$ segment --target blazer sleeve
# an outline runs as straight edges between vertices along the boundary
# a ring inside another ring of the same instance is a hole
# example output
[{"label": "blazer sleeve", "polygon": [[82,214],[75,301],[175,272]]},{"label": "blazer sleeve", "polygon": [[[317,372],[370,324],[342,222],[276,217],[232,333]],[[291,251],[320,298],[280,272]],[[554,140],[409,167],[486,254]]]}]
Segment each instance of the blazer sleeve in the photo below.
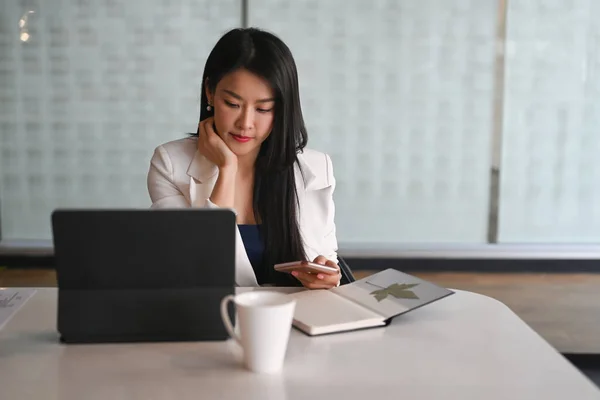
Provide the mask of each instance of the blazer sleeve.
[{"label": "blazer sleeve", "polygon": [[326,154],[326,163],[328,184],[330,182],[329,194],[327,200],[327,209],[325,225],[323,232],[325,233],[322,242],[322,247],[324,254],[323,254],[326,258],[338,263],[337,253],[338,249],[337,237],[336,236],[335,213],[335,205],[333,197],[336,184],[331,158]]},{"label": "blazer sleeve", "polygon": [[147,186],[152,203],[151,208],[183,208],[190,207],[191,205],[180,190],[175,184],[172,163],[168,153],[163,146],[159,146],[155,150],[151,159],[149,171],[147,177]]}]

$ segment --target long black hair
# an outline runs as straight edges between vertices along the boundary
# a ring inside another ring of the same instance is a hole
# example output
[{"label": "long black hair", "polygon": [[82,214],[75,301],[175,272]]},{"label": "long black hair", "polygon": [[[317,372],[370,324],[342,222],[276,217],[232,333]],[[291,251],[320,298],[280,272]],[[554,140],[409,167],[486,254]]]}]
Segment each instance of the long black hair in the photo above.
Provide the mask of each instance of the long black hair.
[{"label": "long black hair", "polygon": [[266,80],[273,90],[275,99],[273,128],[269,136],[261,145],[255,165],[255,175],[253,204],[254,218],[262,223],[260,229],[265,244],[263,268],[268,279],[283,284],[294,284],[298,282],[273,270],[273,264],[306,259],[298,222],[298,199],[295,182],[294,165],[297,161],[297,156],[307,144],[307,133],[301,109],[297,69],[291,51],[285,43],[273,34],[256,28],[235,28],[220,38],[207,59],[202,80],[200,112],[200,121],[212,116],[214,111],[207,111],[208,101],[204,85],[208,84],[208,90],[214,94],[218,82],[226,75],[239,69],[244,69]]}]

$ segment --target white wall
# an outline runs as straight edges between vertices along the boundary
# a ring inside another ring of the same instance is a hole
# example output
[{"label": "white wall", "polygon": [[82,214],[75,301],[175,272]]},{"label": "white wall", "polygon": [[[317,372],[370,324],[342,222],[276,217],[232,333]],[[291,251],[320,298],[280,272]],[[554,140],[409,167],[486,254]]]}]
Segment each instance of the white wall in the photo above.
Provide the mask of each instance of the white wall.
[{"label": "white wall", "polygon": [[[199,92],[204,63],[214,43],[227,29],[241,25],[241,6],[236,0],[120,1],[89,1],[61,0],[25,2],[4,0],[0,17],[0,199],[3,239],[50,239],[50,213],[56,207],[146,207],[150,204],[146,187],[146,174],[153,148],[162,142],[184,136],[185,132],[195,131],[199,113]],[[25,27],[31,36],[28,42],[21,42],[18,21],[30,9],[34,11]]]},{"label": "white wall", "polygon": [[331,153],[338,182],[336,198],[339,240],[346,244],[381,244],[449,242],[462,243],[481,243],[486,241],[492,125],[493,72],[497,0],[399,0],[389,1],[335,0],[321,1],[251,0],[249,24],[275,31],[289,44],[298,63],[304,111],[309,130],[309,146]]},{"label": "white wall", "polygon": [[[336,197],[339,240],[343,248],[395,247],[415,243],[478,244],[486,241],[493,129],[494,57],[500,0],[326,0],[249,0],[249,23],[278,33],[290,46],[299,66],[302,102],[310,136],[309,146],[331,153],[338,182]],[[3,239],[50,239],[50,212],[57,207],[145,207],[149,205],[145,179],[151,152],[156,145],[196,129],[201,74],[207,54],[223,32],[241,24],[241,0],[32,1],[0,0],[0,208]],[[600,3],[594,0],[508,1],[500,194],[499,238],[501,242],[600,242],[600,74],[600,24]],[[26,25],[29,41],[21,42],[18,21],[29,10],[35,10]]]},{"label": "white wall", "polygon": [[504,108],[499,235],[500,242],[516,242],[575,243],[600,242],[600,24],[600,3],[595,0],[550,1],[542,0],[508,1],[506,71],[504,95]]}]

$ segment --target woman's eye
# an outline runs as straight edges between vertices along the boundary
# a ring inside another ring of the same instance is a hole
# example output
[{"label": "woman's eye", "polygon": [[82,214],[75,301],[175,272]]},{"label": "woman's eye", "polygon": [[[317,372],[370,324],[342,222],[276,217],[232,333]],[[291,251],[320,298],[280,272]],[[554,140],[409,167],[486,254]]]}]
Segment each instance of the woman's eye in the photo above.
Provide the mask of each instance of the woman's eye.
[{"label": "woman's eye", "polygon": [[229,102],[230,101],[224,100],[225,104],[230,107],[233,108],[237,108],[238,106],[237,104]]},{"label": "woman's eye", "polygon": [[258,112],[263,113],[267,113],[271,111],[273,109],[259,109],[261,108],[257,109]]}]

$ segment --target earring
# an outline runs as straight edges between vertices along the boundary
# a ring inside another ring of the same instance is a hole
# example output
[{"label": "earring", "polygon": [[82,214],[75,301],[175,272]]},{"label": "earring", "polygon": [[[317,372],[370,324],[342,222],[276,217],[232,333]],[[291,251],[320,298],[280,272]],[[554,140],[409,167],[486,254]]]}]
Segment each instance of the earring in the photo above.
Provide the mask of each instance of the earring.
[{"label": "earring", "polygon": [[206,110],[210,112],[212,109],[211,105],[209,103],[206,108]]}]

